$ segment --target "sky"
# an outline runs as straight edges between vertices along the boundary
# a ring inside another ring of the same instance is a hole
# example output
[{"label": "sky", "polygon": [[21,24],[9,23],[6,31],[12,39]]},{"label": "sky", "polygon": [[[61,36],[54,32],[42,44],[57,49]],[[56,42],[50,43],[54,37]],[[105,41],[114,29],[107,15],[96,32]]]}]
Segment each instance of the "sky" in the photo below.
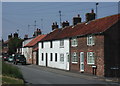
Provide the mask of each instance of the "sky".
[{"label": "sky", "polygon": [[[53,22],[57,22],[60,25],[59,21],[60,23],[59,11],[61,11],[62,17],[61,15],[62,21],[66,21],[66,20],[70,22],[70,25],[72,25],[72,18],[78,15],[79,13],[82,19],[82,22],[86,21],[85,20],[85,14],[89,12],[91,12],[91,8],[92,10],[93,8],[96,13],[95,9],[96,7],[96,2],[2,2],[2,38],[5,40],[7,40],[7,36],[12,33],[17,32],[19,33],[19,37],[24,38],[24,35],[27,34],[30,36],[28,37],[32,37],[33,33],[35,29],[33,25],[34,25],[34,21],[36,20],[37,28],[39,28],[41,29],[43,34],[46,34],[52,31],[52,30],[51,26]],[[97,17],[100,18],[116,14],[118,13],[118,2],[99,2],[98,9]],[[29,30],[28,28],[28,24],[30,25]]]}]

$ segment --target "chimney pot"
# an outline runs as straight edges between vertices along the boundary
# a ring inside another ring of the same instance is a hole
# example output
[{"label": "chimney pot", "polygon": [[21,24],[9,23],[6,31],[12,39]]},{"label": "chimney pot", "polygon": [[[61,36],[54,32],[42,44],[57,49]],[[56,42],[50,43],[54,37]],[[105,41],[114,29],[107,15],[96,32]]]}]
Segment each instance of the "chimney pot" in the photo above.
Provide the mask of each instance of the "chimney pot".
[{"label": "chimney pot", "polygon": [[94,9],[93,10],[92,8],[91,13],[94,13]]},{"label": "chimney pot", "polygon": [[55,25],[57,25],[57,22],[55,22]]},{"label": "chimney pot", "polygon": [[58,28],[57,22],[55,22],[54,24],[53,22],[52,29],[53,30],[55,29]]}]

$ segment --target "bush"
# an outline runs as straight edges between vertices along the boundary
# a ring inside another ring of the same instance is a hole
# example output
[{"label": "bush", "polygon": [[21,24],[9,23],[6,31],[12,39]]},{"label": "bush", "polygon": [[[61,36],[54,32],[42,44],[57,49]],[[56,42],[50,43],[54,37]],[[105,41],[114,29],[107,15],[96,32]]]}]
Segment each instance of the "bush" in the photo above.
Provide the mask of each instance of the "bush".
[{"label": "bush", "polygon": [[15,77],[16,78],[23,79],[22,73],[21,72],[18,67],[16,67],[10,64],[6,64],[5,62],[2,62],[2,74],[6,76]]}]

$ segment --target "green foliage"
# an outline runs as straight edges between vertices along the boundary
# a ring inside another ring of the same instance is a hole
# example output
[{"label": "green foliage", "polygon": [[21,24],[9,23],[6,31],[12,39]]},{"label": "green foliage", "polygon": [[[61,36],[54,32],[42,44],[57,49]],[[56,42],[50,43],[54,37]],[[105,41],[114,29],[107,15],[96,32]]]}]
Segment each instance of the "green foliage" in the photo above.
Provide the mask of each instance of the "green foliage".
[{"label": "green foliage", "polygon": [[18,47],[19,49],[22,45],[22,42],[23,40],[19,38],[15,37],[13,38],[11,38],[8,44],[9,51],[7,52],[10,54],[12,54],[16,52]]},{"label": "green foliage", "polygon": [[21,72],[18,67],[14,66],[10,64],[6,64],[5,62],[2,62],[2,73],[4,76],[8,76],[18,78],[23,79],[22,73]]}]

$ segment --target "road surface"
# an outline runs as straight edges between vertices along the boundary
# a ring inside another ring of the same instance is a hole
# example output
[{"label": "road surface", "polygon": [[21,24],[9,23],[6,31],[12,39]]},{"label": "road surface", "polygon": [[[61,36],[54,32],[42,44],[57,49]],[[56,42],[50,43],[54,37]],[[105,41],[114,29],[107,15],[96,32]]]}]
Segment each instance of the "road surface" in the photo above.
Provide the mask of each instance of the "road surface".
[{"label": "road surface", "polygon": [[26,83],[29,84],[105,84],[103,85],[111,84],[111,82],[107,82],[103,80],[98,79],[96,76],[88,76],[84,74],[79,73],[75,73],[61,70],[49,68],[37,66],[35,65],[17,65],[20,69],[23,74],[23,76],[25,80]]}]

